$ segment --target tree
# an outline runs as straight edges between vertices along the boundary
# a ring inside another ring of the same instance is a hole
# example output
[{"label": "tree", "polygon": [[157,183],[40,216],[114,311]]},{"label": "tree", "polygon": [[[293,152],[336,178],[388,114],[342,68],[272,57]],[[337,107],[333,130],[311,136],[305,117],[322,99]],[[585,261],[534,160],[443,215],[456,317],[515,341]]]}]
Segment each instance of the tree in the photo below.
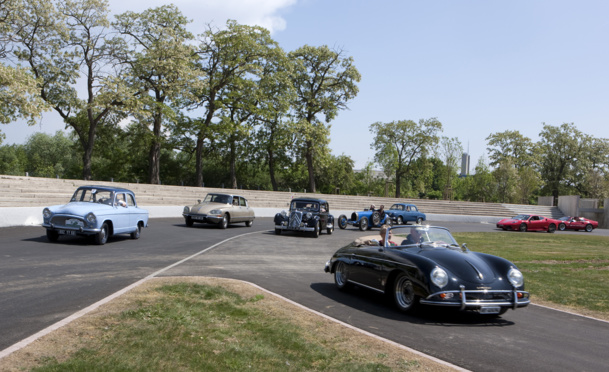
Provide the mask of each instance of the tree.
[{"label": "tree", "polygon": [[131,113],[142,126],[149,128],[146,134],[150,145],[148,158],[149,162],[148,182],[152,184],[160,184],[160,168],[161,148],[165,140],[164,128],[171,121],[175,121],[178,116],[181,103],[193,101],[192,91],[197,89],[199,72],[195,67],[196,52],[188,43],[194,36],[185,28],[189,21],[173,4],[150,9],[141,13],[127,12],[117,16],[114,26],[125,37],[133,49],[127,51],[121,56],[122,62],[129,66],[128,82],[136,98]]},{"label": "tree", "polygon": [[443,160],[446,167],[444,192],[443,195],[445,200],[449,199],[452,200],[453,194],[453,181],[458,174],[459,168],[459,161],[463,152],[463,148],[458,138],[454,137],[455,138],[442,137],[440,141],[440,155]]},{"label": "tree", "polygon": [[520,132],[507,130],[503,132],[490,134],[487,138],[487,151],[489,152],[490,164],[493,168],[499,166],[503,161],[507,160],[517,168],[534,165],[535,161],[535,144],[527,137],[523,136]]},{"label": "tree", "polygon": [[[24,37],[31,37],[39,30],[46,30],[54,28],[52,5],[42,1],[0,0],[0,124],[7,124],[20,118],[24,118],[29,125],[33,125],[42,112],[49,110],[50,108],[39,94],[39,82],[28,68],[20,65],[18,56],[24,53],[18,47],[22,42]],[[32,28],[32,21],[38,21],[36,30]],[[0,131],[0,145],[4,136]],[[44,16],[48,10],[49,17]]]},{"label": "tree", "polygon": [[197,67],[201,73],[200,86],[193,90],[194,97],[191,101],[191,108],[205,108],[205,114],[203,118],[192,122],[194,125],[193,130],[196,137],[196,186],[203,186],[203,162],[204,146],[214,135],[219,130],[214,122],[218,111],[224,107],[228,100],[234,100],[239,96],[238,87],[243,86],[246,80],[260,76],[267,58],[276,53],[281,53],[280,49],[270,36],[270,32],[262,27],[241,25],[229,19],[226,30],[215,31],[210,26],[202,36],[197,52],[199,59]]},{"label": "tree", "polygon": [[396,198],[400,198],[401,181],[408,174],[413,163],[419,158],[428,156],[430,149],[437,145],[439,140],[438,133],[442,131],[442,124],[435,118],[425,120],[421,119],[418,124],[411,120],[394,121],[389,123],[376,122],[369,127],[374,136],[371,148],[376,150],[375,161],[382,166],[386,174],[395,174],[396,190]]},{"label": "tree", "polygon": [[544,124],[543,128],[540,134],[541,141],[539,142],[540,158],[540,171],[541,177],[545,184],[546,191],[557,199],[561,192],[568,192],[569,187],[573,186],[573,164],[579,159],[582,154],[582,133],[576,129],[573,123],[564,123],[560,127],[556,127]]},{"label": "tree", "polygon": [[[315,158],[320,153],[328,152],[329,135],[330,125],[325,125],[335,118],[340,110],[347,108],[346,103],[357,95],[358,89],[356,83],[360,81],[361,76],[354,64],[352,57],[345,57],[343,50],[332,50],[326,46],[316,47],[306,45],[288,54],[294,65],[293,82],[296,92],[296,98],[293,103],[293,109],[297,128],[298,140],[296,144],[306,160],[309,179],[309,191],[316,192],[315,175]],[[324,122],[319,117],[322,113],[325,117]]]}]

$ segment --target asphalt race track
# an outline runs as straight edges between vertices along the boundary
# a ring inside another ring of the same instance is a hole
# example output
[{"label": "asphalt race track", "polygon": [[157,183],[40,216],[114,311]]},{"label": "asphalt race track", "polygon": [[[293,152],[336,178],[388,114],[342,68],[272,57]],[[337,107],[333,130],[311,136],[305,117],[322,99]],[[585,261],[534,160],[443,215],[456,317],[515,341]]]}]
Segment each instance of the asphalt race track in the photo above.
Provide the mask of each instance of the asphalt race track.
[{"label": "asphalt race track", "polygon": [[[0,228],[0,351],[100,300],[154,273],[186,258],[191,258],[159,275],[164,276],[209,276],[239,279],[251,282],[310,308],[357,327],[469,370],[480,371],[532,370],[541,371],[606,371],[606,347],[609,343],[609,323],[533,305],[523,309],[508,312],[497,318],[425,308],[413,315],[403,315],[381,296],[356,288],[347,293],[339,292],[334,286],[333,277],[323,271],[324,264],[336,249],[362,235],[370,235],[353,228],[337,230],[331,235],[322,234],[318,239],[291,233],[275,236],[271,218],[257,219],[251,229],[239,224],[224,230],[201,224],[188,229],[181,218],[151,219],[150,227],[143,230],[140,240],[132,240],[127,236],[112,237],[105,246],[98,246],[81,237],[61,237],[58,243],[48,243],[42,227],[14,227]],[[437,224],[455,231],[498,231],[494,225],[449,222]],[[609,236],[609,230],[595,230],[592,234]],[[558,234],[586,234],[582,232],[559,232]]]}]

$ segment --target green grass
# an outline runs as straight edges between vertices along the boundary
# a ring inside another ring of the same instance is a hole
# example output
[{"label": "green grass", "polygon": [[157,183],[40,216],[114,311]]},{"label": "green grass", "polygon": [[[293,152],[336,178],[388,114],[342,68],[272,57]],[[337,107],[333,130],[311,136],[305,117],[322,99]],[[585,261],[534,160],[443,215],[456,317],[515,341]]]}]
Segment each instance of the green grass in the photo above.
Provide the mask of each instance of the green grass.
[{"label": "green grass", "polygon": [[525,287],[530,292],[533,303],[537,299],[578,309],[589,310],[609,314],[609,238],[586,233],[577,234],[500,232],[502,233],[454,233],[455,238],[461,243],[467,243],[469,249],[501,256],[515,263],[525,275]]},{"label": "green grass", "polygon": [[219,287],[189,283],[157,287],[155,296],[138,303],[135,307],[103,321],[102,333],[84,345],[68,359],[60,362],[52,358],[33,371],[274,371],[382,371],[418,369],[419,362],[390,356],[384,350],[371,357],[351,346],[346,350],[337,345],[346,340],[333,340],[300,326],[297,321],[265,313],[264,307],[257,304],[265,298],[261,295],[246,299]]}]

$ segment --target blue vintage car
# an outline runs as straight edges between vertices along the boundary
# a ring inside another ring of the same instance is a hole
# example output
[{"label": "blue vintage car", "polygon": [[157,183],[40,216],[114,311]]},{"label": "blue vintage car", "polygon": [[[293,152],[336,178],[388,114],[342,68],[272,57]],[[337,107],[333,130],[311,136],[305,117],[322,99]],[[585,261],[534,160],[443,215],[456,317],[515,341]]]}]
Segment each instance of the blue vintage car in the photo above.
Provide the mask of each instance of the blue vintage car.
[{"label": "blue vintage car", "polygon": [[43,221],[42,225],[46,230],[48,240],[52,242],[57,241],[60,235],[76,235],[93,236],[96,244],[101,245],[106,243],[109,236],[117,234],[130,234],[132,239],[140,238],[142,228],[147,226],[149,214],[147,210],[139,208],[136,203],[135,195],[132,191],[122,188],[103,186],[82,186],[77,189],[68,204],[48,207],[43,209]]},{"label": "blue vintage car", "polygon": [[414,204],[400,203],[394,203],[387,212],[391,217],[394,223],[398,225],[407,224],[410,222],[415,222],[416,224],[420,224],[426,220],[426,215],[418,210],[418,209]]},{"label": "blue vintage car", "polygon": [[363,211],[353,212],[349,220],[346,215],[343,214],[339,216],[338,223],[339,228],[344,229],[349,225],[357,226],[362,231],[368,230],[374,227],[379,227],[385,224],[392,225],[392,219],[390,215],[382,210],[378,210],[371,207],[370,209],[366,209]]}]

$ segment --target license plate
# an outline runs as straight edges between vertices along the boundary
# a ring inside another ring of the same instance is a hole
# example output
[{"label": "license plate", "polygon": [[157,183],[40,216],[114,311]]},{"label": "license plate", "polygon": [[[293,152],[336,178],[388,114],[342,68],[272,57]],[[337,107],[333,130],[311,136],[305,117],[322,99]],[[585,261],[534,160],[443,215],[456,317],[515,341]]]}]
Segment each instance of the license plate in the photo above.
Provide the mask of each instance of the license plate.
[{"label": "license plate", "polygon": [[207,217],[203,216],[195,216],[197,215],[190,217],[195,220],[203,220]]},{"label": "license plate", "polygon": [[501,308],[498,306],[490,306],[486,307],[481,307],[480,310],[480,314],[497,314],[500,312]]},{"label": "license plate", "polygon": [[76,232],[72,230],[59,230],[59,234],[64,235],[76,235]]}]

